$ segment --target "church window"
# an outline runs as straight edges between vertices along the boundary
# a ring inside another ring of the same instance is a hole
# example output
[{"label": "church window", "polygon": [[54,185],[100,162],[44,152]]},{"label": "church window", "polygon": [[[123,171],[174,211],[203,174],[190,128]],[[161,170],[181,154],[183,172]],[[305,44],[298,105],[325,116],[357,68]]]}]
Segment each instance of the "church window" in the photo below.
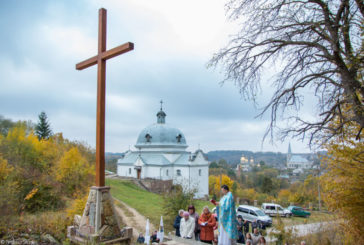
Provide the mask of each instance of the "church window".
[{"label": "church window", "polygon": [[181,176],[181,170],[179,168],[177,171],[177,176]]},{"label": "church window", "polygon": [[151,140],[152,136],[150,134],[146,134],[145,136],[146,140],[146,142],[151,142]]},{"label": "church window", "polygon": [[200,168],[199,170],[199,176],[203,175],[202,174],[202,170]]},{"label": "church window", "polygon": [[131,173],[131,168],[129,168],[129,176]]},{"label": "church window", "polygon": [[182,135],[180,134],[179,133],[177,137],[176,135],[177,142],[180,143],[181,143],[181,141]]},{"label": "church window", "polygon": [[166,170],[166,176],[169,176],[169,170]]}]

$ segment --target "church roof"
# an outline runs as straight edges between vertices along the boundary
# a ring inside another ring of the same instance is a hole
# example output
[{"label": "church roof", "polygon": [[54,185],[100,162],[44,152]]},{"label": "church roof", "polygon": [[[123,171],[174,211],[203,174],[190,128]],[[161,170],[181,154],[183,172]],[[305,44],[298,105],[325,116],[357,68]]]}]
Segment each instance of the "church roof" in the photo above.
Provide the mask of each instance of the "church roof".
[{"label": "church roof", "polygon": [[289,160],[290,163],[296,162],[299,163],[308,163],[309,161],[305,158],[300,155],[295,155],[295,154],[291,156]]},{"label": "church roof", "polygon": [[177,153],[170,154],[172,153],[150,152],[141,152],[143,153],[135,152],[131,152],[127,154],[126,153],[125,157],[118,160],[118,164],[127,165],[132,165],[137,161],[138,157],[140,158],[141,162],[146,165],[184,165],[189,164],[190,156],[189,152]]},{"label": "church roof", "polygon": [[187,148],[186,140],[184,134],[180,130],[165,123],[165,119],[166,115],[162,108],[157,114],[157,123],[151,125],[143,129],[138,136],[137,141],[135,147],[138,148],[154,148],[158,147],[164,148],[168,147],[169,148],[183,148],[181,149]]}]

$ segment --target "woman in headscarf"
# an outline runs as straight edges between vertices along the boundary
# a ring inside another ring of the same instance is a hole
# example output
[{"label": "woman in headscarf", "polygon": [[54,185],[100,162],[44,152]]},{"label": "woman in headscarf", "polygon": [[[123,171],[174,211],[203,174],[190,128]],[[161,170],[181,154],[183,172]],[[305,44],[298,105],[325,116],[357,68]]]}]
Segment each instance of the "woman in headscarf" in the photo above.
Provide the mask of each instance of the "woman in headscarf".
[{"label": "woman in headscarf", "polygon": [[193,239],[194,235],[195,225],[195,221],[193,217],[190,217],[190,215],[188,212],[184,212],[183,214],[183,218],[181,219],[180,228],[180,234],[182,238],[189,239]]},{"label": "woman in headscarf", "polygon": [[200,238],[201,242],[203,242],[211,244],[214,239],[214,231],[213,229],[216,224],[216,220],[214,216],[212,214],[207,206],[206,205],[203,209],[203,213],[200,216],[198,223],[200,226]]}]

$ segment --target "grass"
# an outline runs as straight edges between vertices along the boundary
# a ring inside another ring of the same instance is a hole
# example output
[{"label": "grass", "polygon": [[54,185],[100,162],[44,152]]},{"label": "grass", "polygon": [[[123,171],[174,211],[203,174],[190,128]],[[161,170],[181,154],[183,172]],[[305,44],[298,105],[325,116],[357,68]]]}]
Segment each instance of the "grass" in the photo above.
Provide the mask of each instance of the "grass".
[{"label": "grass", "polygon": [[[136,209],[140,213],[151,220],[149,221],[154,224],[157,228],[159,226],[160,218],[163,214],[162,203],[163,205],[163,197],[157,194],[149,192],[141,188],[130,181],[126,180],[112,179],[106,179],[107,185],[111,186],[111,193],[115,198],[120,200],[124,202],[128,205]],[[323,222],[335,219],[335,217],[331,214],[316,211],[312,211],[310,218],[296,217],[286,218],[282,218],[282,221],[287,225],[293,225],[313,223],[319,222]],[[214,207],[209,201],[196,200],[195,204],[197,213],[198,212],[200,215],[204,206],[208,206],[212,209]],[[273,225],[277,222],[277,218],[273,217]]]},{"label": "grass", "polygon": [[133,213],[130,211],[129,210],[125,205],[117,200],[113,203],[115,204],[119,207],[121,208],[124,213],[126,217],[133,217]]},{"label": "grass", "polygon": [[[159,227],[160,218],[163,214],[162,204],[163,204],[163,196],[144,190],[130,181],[126,180],[112,179],[106,179],[106,184],[111,187],[111,192],[112,196],[137,210],[141,214],[147,218],[149,218],[151,223],[155,225],[155,227]],[[209,201],[196,200],[196,211],[200,214],[204,206],[209,206],[211,209],[213,206]]]},{"label": "grass", "polygon": [[151,223],[155,225],[159,225],[160,220],[160,216],[162,216],[162,198],[160,195],[146,191],[137,186],[133,183],[129,181],[124,180],[112,179],[106,179],[106,184],[111,187],[111,192],[112,196],[121,201],[132,207],[147,218],[149,218]]},{"label": "grass", "polygon": [[[311,213],[310,217],[306,218],[302,217],[295,217],[287,218],[281,217],[281,218],[285,225],[289,225],[287,226],[293,225],[306,224],[313,223],[324,222],[329,221],[335,219],[335,216],[331,214],[323,212],[315,211],[311,211]],[[273,217],[273,224],[276,224],[277,222],[277,218]]]}]

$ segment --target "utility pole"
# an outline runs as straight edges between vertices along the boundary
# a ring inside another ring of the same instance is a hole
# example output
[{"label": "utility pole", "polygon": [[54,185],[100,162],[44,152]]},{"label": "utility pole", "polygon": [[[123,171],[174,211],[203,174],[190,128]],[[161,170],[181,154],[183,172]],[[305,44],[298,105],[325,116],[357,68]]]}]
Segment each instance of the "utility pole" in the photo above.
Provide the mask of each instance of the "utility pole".
[{"label": "utility pole", "polygon": [[320,176],[320,169],[321,163],[319,163],[318,168],[318,177],[317,175],[318,179],[318,196],[319,208],[320,213],[321,211],[321,202],[320,187],[320,178],[319,180]]}]

